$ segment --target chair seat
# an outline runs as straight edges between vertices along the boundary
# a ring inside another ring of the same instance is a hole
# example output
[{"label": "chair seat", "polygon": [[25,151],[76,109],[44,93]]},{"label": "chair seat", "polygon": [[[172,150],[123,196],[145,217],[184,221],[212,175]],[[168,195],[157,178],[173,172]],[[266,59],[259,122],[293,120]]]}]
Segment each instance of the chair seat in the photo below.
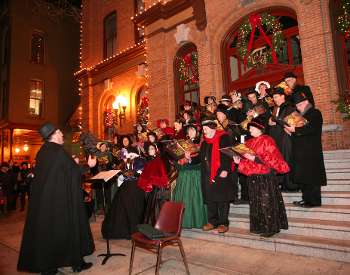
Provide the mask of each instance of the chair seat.
[{"label": "chair seat", "polygon": [[162,242],[165,242],[173,240],[178,238],[179,237],[175,234],[172,236],[165,237],[160,239],[150,239],[146,236],[143,234],[139,232],[135,232],[137,233],[132,234],[131,238],[135,241],[141,243],[151,245],[157,245]]}]

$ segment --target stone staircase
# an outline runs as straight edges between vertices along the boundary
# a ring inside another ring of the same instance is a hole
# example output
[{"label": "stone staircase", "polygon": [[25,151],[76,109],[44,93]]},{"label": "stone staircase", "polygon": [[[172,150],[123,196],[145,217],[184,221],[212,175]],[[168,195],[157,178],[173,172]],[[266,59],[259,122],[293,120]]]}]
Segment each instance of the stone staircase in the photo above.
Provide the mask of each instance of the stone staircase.
[{"label": "stone staircase", "polygon": [[324,155],[328,181],[328,185],[322,188],[322,207],[314,208],[303,208],[294,206],[292,202],[296,200],[301,200],[301,193],[283,193],[285,203],[289,222],[289,229],[285,230],[271,238],[265,238],[255,235],[249,233],[249,205],[231,205],[229,218],[230,220],[230,230],[224,234],[218,234],[217,231],[204,232],[198,229],[183,230],[183,237],[195,238],[218,242],[222,242],[246,247],[290,253],[301,255],[318,257],[337,261],[350,262],[350,150],[339,150],[337,151],[325,151]]}]

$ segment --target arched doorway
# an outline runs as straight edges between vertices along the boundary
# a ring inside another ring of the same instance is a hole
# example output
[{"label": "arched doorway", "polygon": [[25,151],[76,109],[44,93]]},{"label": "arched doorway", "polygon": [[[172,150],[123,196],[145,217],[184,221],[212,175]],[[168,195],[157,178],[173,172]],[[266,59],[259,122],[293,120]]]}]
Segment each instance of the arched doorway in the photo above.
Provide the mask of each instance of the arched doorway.
[{"label": "arched doorway", "polygon": [[[254,87],[256,82],[263,80],[268,81],[273,84],[279,83],[286,71],[292,71],[297,75],[299,80],[303,83],[302,57],[301,52],[297,17],[294,11],[288,8],[278,7],[256,11],[253,13],[260,13],[267,12],[276,18],[281,23],[283,36],[286,42],[279,55],[277,65],[272,62],[257,68],[255,67],[244,66],[243,60],[239,57],[237,44],[238,42],[238,30],[244,19],[244,17],[232,27],[223,40],[222,48],[223,70],[224,88],[226,92],[234,90],[246,91]],[[253,49],[259,49],[262,51],[266,50],[268,45],[262,35],[256,31],[253,44]],[[272,35],[268,34],[270,41]]]},{"label": "arched doorway", "polygon": [[333,38],[334,52],[336,68],[339,90],[340,95],[343,96],[349,95],[350,91],[350,39],[346,39],[343,33],[337,30],[337,18],[344,14],[344,10],[342,6],[342,0],[334,0],[329,2],[329,6],[331,22],[331,26]]},{"label": "arched doorway", "polygon": [[178,51],[175,57],[174,64],[174,78],[175,92],[176,114],[180,113],[181,107],[186,101],[190,102],[194,105],[199,105],[200,103],[199,70],[198,72],[198,56],[197,47],[192,43],[185,43]]}]

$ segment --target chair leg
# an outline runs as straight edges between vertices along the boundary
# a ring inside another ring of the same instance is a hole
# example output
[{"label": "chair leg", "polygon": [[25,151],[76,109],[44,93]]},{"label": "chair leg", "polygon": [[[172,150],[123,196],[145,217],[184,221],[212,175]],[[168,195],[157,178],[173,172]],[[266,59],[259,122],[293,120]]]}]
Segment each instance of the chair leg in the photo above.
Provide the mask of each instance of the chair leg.
[{"label": "chair leg", "polygon": [[132,273],[133,264],[135,251],[135,243],[136,242],[132,241],[132,248],[130,257],[129,270],[129,275],[133,274]]},{"label": "chair leg", "polygon": [[162,246],[160,245],[157,249],[157,261],[156,266],[155,275],[158,275],[159,273],[160,266],[162,255]]},{"label": "chair leg", "polygon": [[184,251],[182,243],[180,239],[178,239],[178,243],[179,247],[182,257],[185,267],[187,275],[190,275],[189,269],[185,253],[185,251]]}]

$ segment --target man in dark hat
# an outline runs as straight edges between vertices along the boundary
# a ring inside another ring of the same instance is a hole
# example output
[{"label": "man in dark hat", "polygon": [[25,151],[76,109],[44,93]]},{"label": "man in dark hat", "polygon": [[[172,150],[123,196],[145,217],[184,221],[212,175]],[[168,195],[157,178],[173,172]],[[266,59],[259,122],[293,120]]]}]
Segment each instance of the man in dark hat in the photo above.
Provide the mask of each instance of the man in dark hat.
[{"label": "man in dark hat", "polygon": [[[204,202],[207,204],[208,214],[208,223],[202,227],[205,232],[217,228],[219,233],[224,233],[228,231],[229,222],[228,218],[229,210],[229,204],[233,197],[233,187],[231,181],[231,168],[232,160],[227,156],[220,152],[219,149],[227,147],[231,145],[230,139],[227,133],[224,131],[216,129],[217,125],[215,121],[215,117],[209,117],[207,116],[202,119],[201,125],[202,123],[204,138],[201,147],[199,156],[193,159],[194,162],[201,162],[202,189]],[[192,162],[190,154],[186,154],[186,157]]]},{"label": "man in dark hat", "polygon": [[[223,104],[219,104],[216,111],[216,115],[218,123],[218,128],[227,132],[231,140],[231,145],[236,144],[240,142],[240,138],[242,133],[241,127],[232,121],[229,120],[230,112],[227,106]],[[238,174],[236,169],[230,174],[231,178],[231,182],[233,187],[233,192],[234,192],[232,200],[234,204],[239,204],[240,202],[238,198]],[[247,190],[245,184],[243,184],[241,189],[243,194],[241,196],[242,200],[246,200],[248,196]]]},{"label": "man in dark hat", "polygon": [[[273,90],[272,93],[273,99],[276,106],[271,117],[269,118],[269,122],[268,133],[275,141],[277,145],[285,160],[288,164],[291,169],[292,170],[292,144],[291,137],[284,130],[284,119],[293,112],[296,110],[289,102],[286,102],[286,96],[283,89],[278,87]],[[298,186],[293,183],[292,171],[287,173],[288,174],[279,175],[279,182],[283,191],[294,191],[298,189]]]},{"label": "man in dark hat", "polygon": [[321,139],[323,120],[321,112],[312,105],[305,94],[301,93],[297,93],[292,96],[297,109],[300,113],[307,121],[305,125],[301,127],[290,126],[286,125],[284,127],[286,132],[292,136],[292,143],[294,163],[294,182],[300,185],[302,192],[302,200],[300,201],[294,202],[294,204],[302,207],[310,207],[321,206],[321,186],[327,185],[326,176],[323,156],[322,143]]},{"label": "man in dark hat", "polygon": [[[308,99],[309,102],[314,106],[315,106],[314,98],[312,93],[310,87],[305,85],[301,85],[297,84],[297,76],[292,72],[287,72],[284,76],[284,80],[288,86],[292,91],[292,95],[296,93],[304,93]],[[286,100],[290,101],[288,100],[292,101],[293,100],[293,96],[292,96]],[[297,104],[294,102],[290,102],[295,104]]]},{"label": "man in dark hat", "polygon": [[[81,188],[81,169],[63,147],[64,140],[62,132],[50,123],[45,123],[38,131],[45,141],[36,156],[36,163],[27,216],[24,229],[18,264],[18,269],[31,272],[41,272],[41,274],[57,274],[57,267],[72,266],[74,273],[89,268],[93,265],[84,261],[83,257],[90,254],[94,251],[94,243],[83,199],[83,192]],[[96,165],[96,160],[89,156],[88,164],[91,168]]]}]

